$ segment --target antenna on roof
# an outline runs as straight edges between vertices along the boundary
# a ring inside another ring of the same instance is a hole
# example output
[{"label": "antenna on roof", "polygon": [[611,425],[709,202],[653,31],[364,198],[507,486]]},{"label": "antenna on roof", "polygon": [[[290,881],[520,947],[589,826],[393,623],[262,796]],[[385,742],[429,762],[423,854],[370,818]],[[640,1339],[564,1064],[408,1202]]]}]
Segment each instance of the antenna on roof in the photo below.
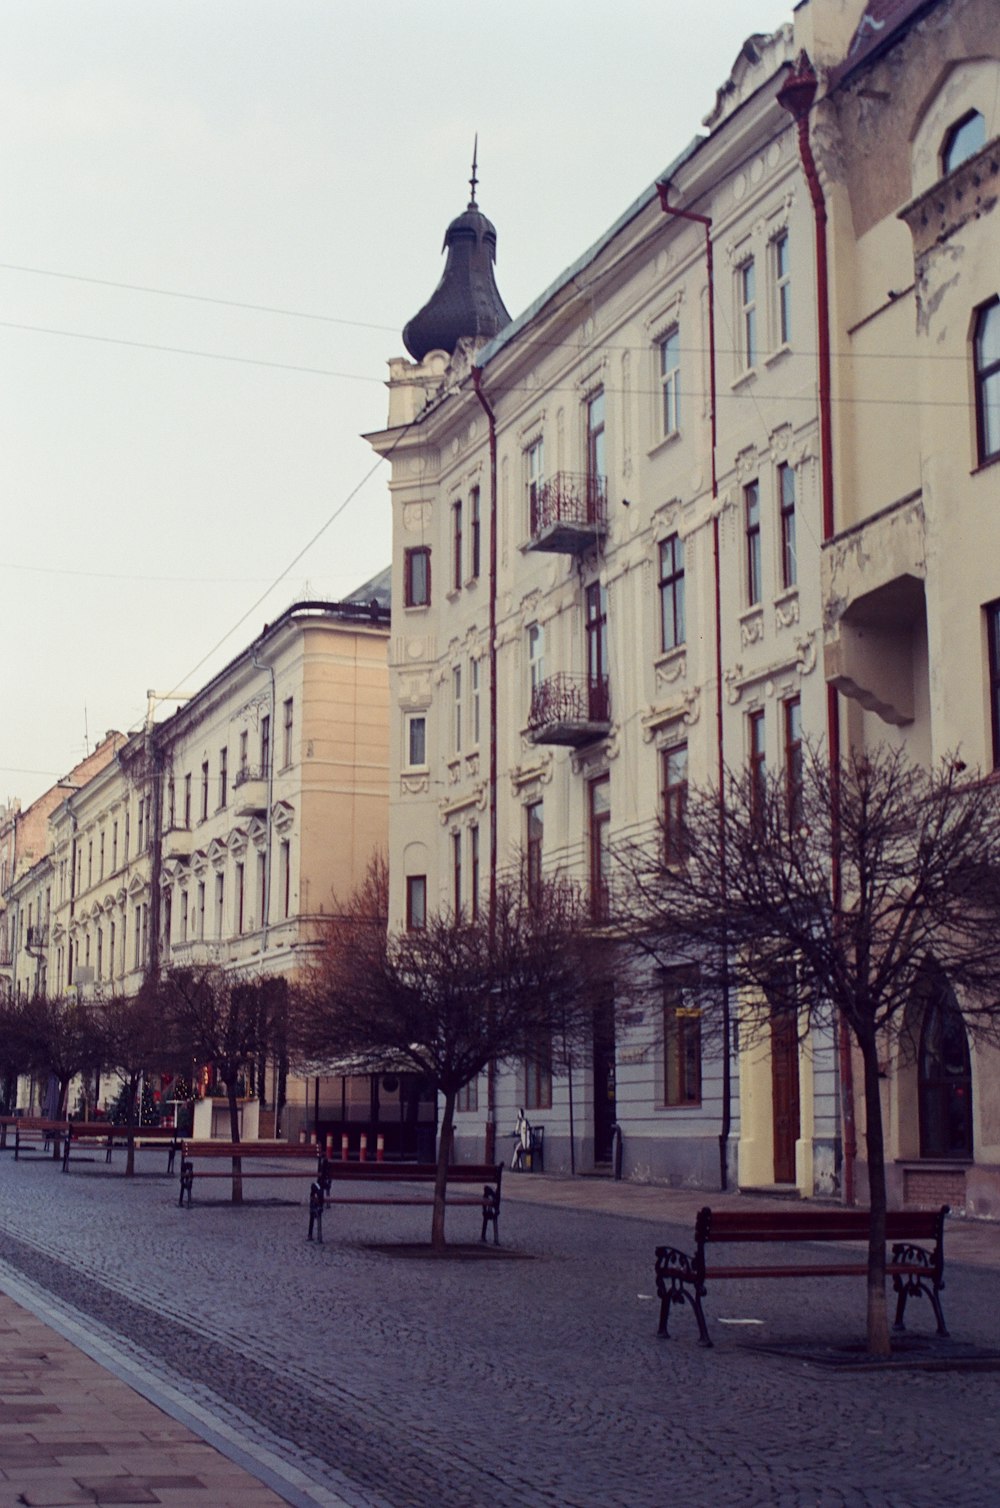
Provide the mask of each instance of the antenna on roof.
[{"label": "antenna on roof", "polygon": [[471,198],[468,208],[473,209],[477,207],[476,202],[476,187],[478,182],[477,173],[478,133],[476,133],[474,139],[474,148],[472,166],[472,175],[470,179]]}]

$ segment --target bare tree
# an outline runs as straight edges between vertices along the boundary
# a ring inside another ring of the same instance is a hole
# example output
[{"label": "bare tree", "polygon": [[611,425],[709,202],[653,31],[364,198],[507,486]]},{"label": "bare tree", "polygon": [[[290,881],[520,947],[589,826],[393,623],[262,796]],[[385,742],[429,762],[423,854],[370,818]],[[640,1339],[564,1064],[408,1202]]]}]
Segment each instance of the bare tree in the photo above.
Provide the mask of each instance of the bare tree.
[{"label": "bare tree", "polygon": [[[132,1128],[140,1123],[139,1086],[143,1076],[155,1071],[161,1072],[181,1065],[189,1071],[190,1062],[179,1056],[164,1021],[162,1004],[153,988],[142,988],[134,997],[109,992],[98,999],[96,1010],[97,1024],[101,1039],[103,1065],[121,1076],[125,1089],[126,1124]],[[134,1134],[128,1134],[125,1175],[132,1176],[135,1170]]]},{"label": "bare tree", "polygon": [[28,1066],[38,1074],[48,1074],[58,1082],[56,1114],[59,1119],[67,1115],[69,1086],[76,1075],[99,1067],[102,1055],[101,1036],[95,1016],[87,1004],[72,996],[35,995],[25,1003],[20,1023],[25,1060]]},{"label": "bare tree", "polygon": [[577,895],[570,886],[541,882],[529,891],[518,881],[500,885],[492,918],[432,912],[422,928],[398,932],[388,929],[388,870],[383,858],[374,859],[362,884],[328,923],[312,973],[302,987],[296,1034],[299,1061],[315,1062],[351,1055],[362,1072],[405,1061],[442,1095],[431,1241],[433,1249],[445,1247],[445,1199],[457,1094],[490,1064],[522,1055],[550,1039],[554,1029],[569,1031],[570,1008],[577,1008],[587,995],[586,947]]},{"label": "bare tree", "polygon": [[833,769],[818,751],[807,751],[801,770],[766,780],[751,772],[728,776],[724,802],[713,788],[689,793],[682,833],[661,827],[653,839],[621,850],[620,909],[640,950],[664,968],[686,968],[699,983],[705,1009],[727,991],[738,992],[741,1032],[783,1019],[802,1029],[826,1025],[849,1031],[862,1060],[871,1232],[868,1260],[867,1329],[869,1351],[884,1356],[890,1349],[885,1288],[886,1176],[879,1061],[910,1051],[913,1018],[933,976],[947,978],[968,1031],[979,1039],[1000,1039],[1000,980],[996,968],[996,938],[1000,929],[1000,785],[967,777],[961,761],[947,760],[932,772],[910,766],[898,750],[857,753]]},{"label": "bare tree", "polygon": [[[240,1143],[239,1091],[253,1065],[264,1059],[284,1031],[285,991],[284,980],[257,978],[209,965],[168,970],[163,977],[158,991],[172,1057],[212,1066],[226,1090],[230,1122],[230,1141]],[[242,1203],[242,1169],[239,1157],[233,1157],[233,1203]]]}]

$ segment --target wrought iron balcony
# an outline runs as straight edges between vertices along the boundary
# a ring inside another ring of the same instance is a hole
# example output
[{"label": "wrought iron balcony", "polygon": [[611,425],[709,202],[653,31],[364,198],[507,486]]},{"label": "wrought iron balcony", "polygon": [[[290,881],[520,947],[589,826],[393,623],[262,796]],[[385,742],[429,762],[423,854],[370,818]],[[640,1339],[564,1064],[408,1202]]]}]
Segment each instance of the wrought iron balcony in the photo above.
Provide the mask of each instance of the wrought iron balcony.
[{"label": "wrought iron balcony", "polygon": [[535,744],[554,744],[579,747],[607,735],[610,730],[610,705],[608,677],[593,677],[560,673],[544,680],[533,690],[528,726],[529,736]]},{"label": "wrought iron balcony", "polygon": [[246,816],[261,815],[267,811],[268,769],[248,766],[243,766],[235,774],[233,782],[237,816]]},{"label": "wrought iron balcony", "polygon": [[35,925],[27,927],[26,950],[39,949],[46,947],[48,937],[48,927]]},{"label": "wrought iron balcony", "polygon": [[607,480],[603,476],[560,472],[535,487],[531,495],[529,550],[579,555],[598,544],[607,533]]}]

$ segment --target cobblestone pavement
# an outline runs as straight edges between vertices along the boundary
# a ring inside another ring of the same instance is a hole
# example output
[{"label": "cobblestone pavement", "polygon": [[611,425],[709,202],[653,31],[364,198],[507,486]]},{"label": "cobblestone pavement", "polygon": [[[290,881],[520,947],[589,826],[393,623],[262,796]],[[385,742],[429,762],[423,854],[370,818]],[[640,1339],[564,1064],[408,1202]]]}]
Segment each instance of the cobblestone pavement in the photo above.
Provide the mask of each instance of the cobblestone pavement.
[{"label": "cobblestone pavement", "polygon": [[[222,1180],[189,1211],[176,1208],[176,1182],[159,1176],[160,1158],[147,1152],[133,1181],[95,1163],[63,1175],[51,1164],[0,1157],[0,1272],[76,1318],[254,1448],[271,1450],[315,1485],[315,1502],[338,1500],[355,1508],[659,1508],[673,1500],[690,1505],[985,1505],[1000,1502],[1000,1371],[842,1371],[760,1350],[783,1340],[844,1342],[864,1331],[864,1284],[858,1279],[719,1284],[707,1303],[716,1349],[699,1349],[691,1313],[674,1310],[670,1342],[657,1340],[652,1248],[663,1240],[690,1246],[692,1196],[638,1194],[629,1219],[578,1205],[600,1204],[599,1192],[582,1180],[574,1197],[564,1181],[514,1180],[500,1220],[505,1255],[494,1260],[416,1260],[369,1249],[371,1243],[427,1240],[430,1210],[370,1206],[329,1212],[324,1246],[306,1244],[305,1180],[250,1184],[243,1209],[221,1202]],[[996,1263],[949,1262],[945,1310],[954,1339],[1000,1349],[1000,1250]],[[475,1238],[475,1212],[455,1209],[448,1217],[452,1241]],[[932,1332],[929,1307],[912,1301],[912,1332]]]}]

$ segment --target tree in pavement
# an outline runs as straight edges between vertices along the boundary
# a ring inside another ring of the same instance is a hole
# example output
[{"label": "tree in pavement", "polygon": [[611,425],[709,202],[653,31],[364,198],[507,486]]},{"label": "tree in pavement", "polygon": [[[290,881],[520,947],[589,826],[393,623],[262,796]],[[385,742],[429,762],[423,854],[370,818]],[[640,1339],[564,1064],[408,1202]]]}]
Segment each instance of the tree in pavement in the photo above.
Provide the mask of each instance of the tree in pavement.
[{"label": "tree in pavement", "polygon": [[[125,1124],[131,1128],[140,1125],[139,1086],[144,1076],[181,1067],[189,1072],[191,1062],[182,1053],[180,1060],[164,1019],[162,1004],[156,988],[144,985],[135,996],[128,996],[110,990],[97,998],[95,1014],[100,1035],[103,1066],[121,1077],[124,1089]],[[135,1134],[129,1133],[127,1141],[126,1176],[133,1176],[135,1169]]]},{"label": "tree in pavement", "polygon": [[753,770],[726,776],[723,800],[713,788],[690,791],[681,822],[675,809],[649,838],[619,850],[619,914],[638,950],[661,967],[696,981],[704,1016],[720,1019],[723,992],[736,996],[742,1038],[791,1022],[797,1032],[829,1026],[849,1034],[861,1059],[871,1228],[868,1258],[867,1331],[869,1351],[884,1356],[890,1349],[885,1286],[886,1181],[881,1079],[887,1061],[912,1059],[924,1008],[947,981],[947,996],[969,1034],[988,1041],[1000,1039],[1000,974],[996,967],[996,939],[1000,931],[1000,784],[969,777],[962,762],[950,758],[931,771],[911,766],[899,750],[879,748],[832,765],[816,750],[806,750],[802,763],[774,778]]},{"label": "tree in pavement", "polygon": [[578,897],[571,886],[541,880],[529,888],[519,877],[499,885],[493,916],[429,912],[421,927],[395,931],[388,926],[388,871],[384,859],[375,858],[362,883],[326,923],[313,967],[298,994],[296,1045],[299,1062],[314,1063],[350,1057],[361,1073],[404,1064],[432,1085],[442,1099],[431,1237],[432,1249],[445,1248],[445,1200],[457,1095],[491,1064],[549,1050],[553,1030],[571,1031],[570,1016],[585,1020],[589,986],[586,939]]}]

